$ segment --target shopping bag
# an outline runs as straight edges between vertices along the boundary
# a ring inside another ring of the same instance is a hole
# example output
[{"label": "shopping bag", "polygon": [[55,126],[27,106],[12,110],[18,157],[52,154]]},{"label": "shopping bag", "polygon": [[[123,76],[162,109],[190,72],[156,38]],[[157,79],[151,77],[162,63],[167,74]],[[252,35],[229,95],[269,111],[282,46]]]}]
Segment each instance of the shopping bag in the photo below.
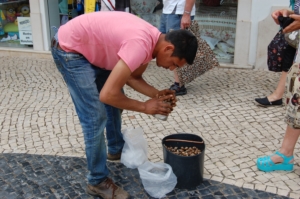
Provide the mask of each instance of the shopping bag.
[{"label": "shopping bag", "polygon": [[200,37],[199,25],[197,21],[194,20],[188,30],[192,32],[196,37],[198,42],[198,48],[194,62],[192,65],[188,65],[188,64],[183,67],[176,69],[179,79],[180,83],[184,85],[188,83],[189,83],[209,70],[215,67],[219,67],[219,63],[215,55],[206,41]]}]

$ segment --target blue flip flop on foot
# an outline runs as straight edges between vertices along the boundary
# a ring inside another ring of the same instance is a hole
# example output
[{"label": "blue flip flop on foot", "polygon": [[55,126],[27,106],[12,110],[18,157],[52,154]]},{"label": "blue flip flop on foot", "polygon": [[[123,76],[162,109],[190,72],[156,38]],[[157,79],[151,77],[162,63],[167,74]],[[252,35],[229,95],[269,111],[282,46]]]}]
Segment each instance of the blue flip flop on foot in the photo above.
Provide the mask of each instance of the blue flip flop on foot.
[{"label": "blue flip flop on foot", "polygon": [[[286,171],[292,171],[294,166],[294,163],[290,161],[294,159],[293,155],[288,157],[278,151],[276,151],[275,154],[268,156],[261,157],[257,159],[257,167],[259,170],[267,172],[283,170]],[[283,162],[281,163],[275,163],[271,160],[271,156],[276,155],[277,155],[283,158]]]}]

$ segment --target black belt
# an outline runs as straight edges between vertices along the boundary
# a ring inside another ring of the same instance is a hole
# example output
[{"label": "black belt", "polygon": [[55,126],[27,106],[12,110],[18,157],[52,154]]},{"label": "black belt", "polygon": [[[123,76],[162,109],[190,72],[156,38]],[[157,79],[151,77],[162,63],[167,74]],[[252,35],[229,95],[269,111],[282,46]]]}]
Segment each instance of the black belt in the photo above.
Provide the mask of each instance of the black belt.
[{"label": "black belt", "polygon": [[51,43],[51,47],[54,47],[58,49],[63,51],[64,50],[60,47],[59,42],[57,42],[55,38],[52,38]]}]

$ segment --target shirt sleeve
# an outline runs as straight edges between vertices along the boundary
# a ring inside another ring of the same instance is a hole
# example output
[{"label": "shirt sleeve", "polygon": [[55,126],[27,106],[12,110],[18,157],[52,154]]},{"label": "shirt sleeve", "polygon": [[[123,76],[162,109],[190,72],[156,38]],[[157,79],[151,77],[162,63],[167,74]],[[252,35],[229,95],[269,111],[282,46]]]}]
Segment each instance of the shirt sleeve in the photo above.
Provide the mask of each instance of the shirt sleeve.
[{"label": "shirt sleeve", "polygon": [[132,72],[135,70],[144,63],[148,56],[147,49],[146,51],[146,46],[143,41],[139,40],[130,40],[123,43],[118,53],[118,55],[127,65],[131,71]]}]

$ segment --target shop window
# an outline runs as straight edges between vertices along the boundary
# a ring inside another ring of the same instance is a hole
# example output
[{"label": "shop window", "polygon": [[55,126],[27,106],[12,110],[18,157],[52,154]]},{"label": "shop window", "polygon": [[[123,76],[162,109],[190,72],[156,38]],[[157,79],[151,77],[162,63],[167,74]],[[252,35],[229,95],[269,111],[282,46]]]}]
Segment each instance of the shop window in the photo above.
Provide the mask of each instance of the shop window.
[{"label": "shop window", "polygon": [[32,48],[33,43],[32,40],[32,35],[30,17],[30,11],[29,0],[0,0],[0,47],[11,47],[28,48]]},{"label": "shop window", "polygon": [[237,17],[237,0],[201,0],[196,2],[196,13],[195,20],[199,23],[200,27],[200,34],[202,38],[207,42],[215,54],[220,63],[233,63],[235,44],[236,23]]},{"label": "shop window", "polygon": [[160,16],[162,12],[162,6],[163,8],[162,0],[131,0],[130,3],[132,13],[135,14],[141,18],[145,20],[154,26],[158,28],[159,28],[160,22]]}]

